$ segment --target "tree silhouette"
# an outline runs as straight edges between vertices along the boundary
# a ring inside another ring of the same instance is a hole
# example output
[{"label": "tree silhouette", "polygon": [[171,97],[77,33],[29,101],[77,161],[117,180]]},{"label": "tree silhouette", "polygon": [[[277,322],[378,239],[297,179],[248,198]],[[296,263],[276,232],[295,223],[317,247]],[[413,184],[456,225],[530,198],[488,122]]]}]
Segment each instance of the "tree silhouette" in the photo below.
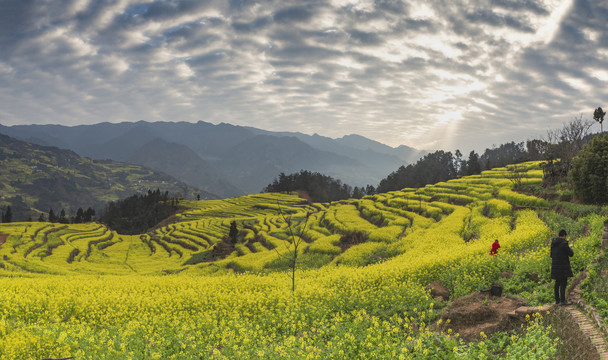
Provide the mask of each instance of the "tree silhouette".
[{"label": "tree silhouette", "polygon": [[95,212],[90,206],[84,213],[83,222],[91,222],[93,218],[94,214],[95,216]]},{"label": "tree silhouette", "polygon": [[12,221],[12,211],[11,206],[7,206],[6,210],[7,211],[2,213],[1,222],[6,223],[11,223]]},{"label": "tree silhouette", "polygon": [[469,153],[469,157],[468,159],[466,168],[467,170],[467,175],[471,175],[480,174],[481,172],[481,167],[479,161],[479,157],[477,153],[473,150]]},{"label": "tree silhouette", "polygon": [[376,190],[374,186],[368,184],[366,187],[365,192],[368,195],[372,195],[376,194]]},{"label": "tree silhouette", "polygon": [[238,230],[236,221],[232,221],[230,227],[229,233],[229,237],[233,245],[237,243]]},{"label": "tree silhouette", "polygon": [[56,215],[53,210],[54,209],[50,209],[49,212],[48,217],[48,221],[52,223],[59,221]]},{"label": "tree silhouette", "polygon": [[598,108],[594,110],[594,114],[593,116],[594,120],[600,123],[601,129],[601,133],[603,133],[603,128],[602,124],[603,124],[604,117],[606,114],[601,107],[598,107]]},{"label": "tree silhouette", "polygon": [[62,209],[60,213],[59,220],[60,224],[61,223],[67,224],[69,222],[66,216],[66,213],[64,209]]},{"label": "tree silhouette", "polygon": [[78,209],[75,218],[73,219],[73,223],[83,223],[84,221],[84,211],[81,207],[79,208]]},{"label": "tree silhouette", "polygon": [[280,192],[305,191],[309,195],[313,202],[327,202],[341,200],[350,198],[352,194],[352,190],[351,186],[342,183],[341,180],[337,180],[317,172],[313,172],[302,169],[299,173],[295,173],[288,175],[284,173],[280,173],[278,177],[270,184],[263,189],[263,192]]},{"label": "tree silhouette", "polygon": [[[174,214],[177,210],[177,197],[170,198],[167,192],[162,193],[158,188],[156,191],[148,190],[147,194],[136,194],[124,199],[107,203],[105,209],[99,217],[99,221],[103,223],[120,234],[128,235],[141,234],[157,224],[162,220]],[[85,212],[85,217],[94,216],[94,210]]]},{"label": "tree silhouette", "polygon": [[466,160],[463,160],[463,156],[460,150],[458,148],[455,152],[454,157],[454,162],[456,169],[458,175],[462,175],[466,173]]}]

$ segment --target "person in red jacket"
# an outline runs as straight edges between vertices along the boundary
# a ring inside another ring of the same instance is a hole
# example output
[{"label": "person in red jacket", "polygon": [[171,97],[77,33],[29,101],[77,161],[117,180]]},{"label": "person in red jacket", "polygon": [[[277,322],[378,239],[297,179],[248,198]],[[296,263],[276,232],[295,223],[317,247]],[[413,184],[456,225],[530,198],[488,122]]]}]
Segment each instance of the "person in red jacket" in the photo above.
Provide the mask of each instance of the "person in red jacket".
[{"label": "person in red jacket", "polygon": [[491,248],[490,255],[494,255],[497,254],[498,250],[500,247],[499,241],[496,239],[494,243],[493,243]]}]

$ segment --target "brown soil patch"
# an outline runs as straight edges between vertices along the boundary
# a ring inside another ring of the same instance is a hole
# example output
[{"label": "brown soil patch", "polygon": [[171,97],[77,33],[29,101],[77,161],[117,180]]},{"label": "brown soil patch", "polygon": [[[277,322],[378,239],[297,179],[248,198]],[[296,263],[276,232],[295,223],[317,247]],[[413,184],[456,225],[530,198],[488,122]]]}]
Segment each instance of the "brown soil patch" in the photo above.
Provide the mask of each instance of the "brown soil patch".
[{"label": "brown soil patch", "polygon": [[437,280],[427,285],[426,287],[430,292],[431,296],[435,299],[442,301],[446,301],[449,299],[450,293],[449,289],[448,289],[444,286],[440,280]]},{"label": "brown soil patch", "polygon": [[0,234],[0,244],[4,244],[6,241],[9,235],[10,234]]},{"label": "brown soil patch", "polygon": [[363,231],[356,230],[343,235],[340,239],[340,246],[343,252],[349,248],[356,245],[367,242],[368,238],[368,234]]},{"label": "brown soil patch", "polygon": [[207,261],[214,261],[228,257],[235,249],[234,245],[230,241],[227,237],[221,240],[223,241],[217,243],[212,249],[208,255]]},{"label": "brown soil patch", "polygon": [[506,271],[508,272],[504,272],[500,274],[500,278],[508,279],[512,279],[511,278],[514,274],[513,275],[513,271]]},{"label": "brown soil patch", "polygon": [[518,328],[522,321],[519,317],[514,316],[515,310],[525,305],[525,301],[521,298],[493,297],[489,295],[489,292],[478,292],[454,300],[441,316],[442,322],[442,330],[452,329],[453,333],[458,333],[463,340],[468,341],[479,340],[481,331],[488,336],[497,332],[509,331]]},{"label": "brown soil patch", "polygon": [[303,190],[298,190],[296,191],[299,197],[305,200],[310,205],[312,205],[314,201],[313,200],[309,194],[309,193]]},{"label": "brown soil patch", "polygon": [[179,214],[183,212],[188,209],[187,207],[179,206],[174,214],[162,220],[147,231],[146,233],[150,233],[165,226],[166,226],[180,222],[182,219],[176,214]]}]

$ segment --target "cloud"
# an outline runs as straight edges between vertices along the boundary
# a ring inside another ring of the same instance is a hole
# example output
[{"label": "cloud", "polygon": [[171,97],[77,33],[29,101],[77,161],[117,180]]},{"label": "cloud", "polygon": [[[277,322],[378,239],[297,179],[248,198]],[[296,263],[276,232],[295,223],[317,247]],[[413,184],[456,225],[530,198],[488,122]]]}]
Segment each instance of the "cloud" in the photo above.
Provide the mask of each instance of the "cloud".
[{"label": "cloud", "polygon": [[280,9],[274,13],[273,17],[275,21],[279,23],[283,23],[304,22],[310,20],[314,15],[314,13],[310,7],[304,6],[292,6],[286,8]]},{"label": "cloud", "polygon": [[118,0],[111,2],[84,0],[45,2],[7,0],[0,3],[0,120],[4,125],[41,122],[74,124],[86,122],[148,120],[225,122],[277,130],[299,131],[337,137],[354,132],[389,144],[468,151],[512,140],[523,141],[561,124],[576,115],[602,105],[608,94],[604,84],[608,76],[608,6],[599,0],[441,0],[430,2],[329,0],[325,1],[270,1]]},{"label": "cloud", "polygon": [[490,5],[494,8],[496,7],[513,11],[524,12],[528,11],[534,13],[538,15],[548,15],[549,13],[543,4],[540,2],[532,0],[492,0]]},{"label": "cloud", "polygon": [[483,10],[478,10],[474,12],[466,14],[465,19],[472,23],[477,23],[486,24],[491,26],[502,27],[506,26],[512,29],[531,33],[535,30],[528,24],[524,18],[519,17],[506,14],[500,14],[490,10],[485,9]]}]

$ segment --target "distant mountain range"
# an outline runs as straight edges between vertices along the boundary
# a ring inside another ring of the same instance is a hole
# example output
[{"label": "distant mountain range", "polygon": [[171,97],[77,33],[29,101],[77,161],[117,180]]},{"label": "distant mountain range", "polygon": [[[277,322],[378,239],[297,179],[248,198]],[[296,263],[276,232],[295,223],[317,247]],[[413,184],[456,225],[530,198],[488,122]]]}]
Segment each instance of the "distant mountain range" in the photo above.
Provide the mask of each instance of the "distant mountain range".
[{"label": "distant mountain range", "polygon": [[86,209],[90,207],[97,210],[102,209],[108,201],[117,200],[135,194],[157,189],[168,191],[173,195],[179,194],[193,200],[199,193],[202,199],[217,199],[215,195],[196,189],[163,173],[142,166],[107,160],[93,160],[81,157],[72,151],[25,142],[5,135],[0,134],[0,208],[11,206],[14,221],[23,221],[29,218],[37,220],[41,213],[47,214],[51,208],[58,215],[63,208],[68,214],[74,214],[79,207]]},{"label": "distant mountain range", "polygon": [[288,174],[303,170],[316,171],[333,177],[353,186],[377,185],[379,181],[401,166],[414,162],[427,152],[404,146],[394,148],[358,135],[350,135],[337,139],[316,135],[310,135],[294,132],[273,132],[250,127],[237,126],[223,123],[215,125],[201,121],[196,123],[178,122],[140,122],[106,123],[73,126],[51,125],[36,125],[0,126],[0,133],[29,142],[72,150],[81,156],[97,159],[108,159],[146,166],[163,172],[191,186],[221,197],[229,197],[259,192],[282,172]]}]

